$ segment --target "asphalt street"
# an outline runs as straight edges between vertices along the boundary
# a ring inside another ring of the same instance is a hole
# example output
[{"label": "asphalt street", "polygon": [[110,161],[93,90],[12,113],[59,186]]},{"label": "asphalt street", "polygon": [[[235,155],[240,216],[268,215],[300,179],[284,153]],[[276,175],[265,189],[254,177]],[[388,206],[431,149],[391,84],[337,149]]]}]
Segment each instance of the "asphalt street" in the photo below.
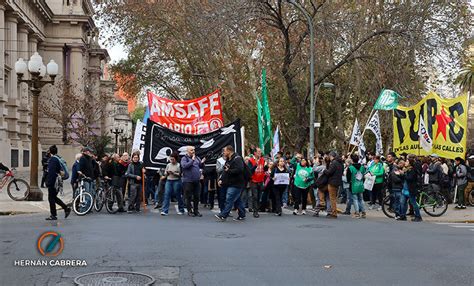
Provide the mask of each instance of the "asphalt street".
[{"label": "asphalt street", "polygon": [[[387,219],[353,219],[347,216],[340,216],[337,220],[307,216],[284,215],[279,217],[264,213],[257,219],[249,216],[245,222],[216,222],[213,211],[203,210],[203,217],[199,218],[177,215],[172,209],[169,217],[163,217],[153,210],[145,213],[111,215],[104,211],[80,217],[73,214],[65,220],[60,210],[58,222],[46,222],[44,214],[8,216],[0,216],[0,249],[2,256],[0,263],[0,285],[74,285],[74,278],[82,274],[99,271],[135,271],[147,274],[157,279],[154,285],[474,285],[473,272],[474,226],[467,224],[447,224],[400,222]],[[14,266],[15,261],[22,260],[53,259],[41,256],[37,248],[37,241],[40,235],[47,231],[55,231],[61,234],[64,240],[64,251],[54,259],[79,259],[87,262],[87,267],[24,267]]]}]

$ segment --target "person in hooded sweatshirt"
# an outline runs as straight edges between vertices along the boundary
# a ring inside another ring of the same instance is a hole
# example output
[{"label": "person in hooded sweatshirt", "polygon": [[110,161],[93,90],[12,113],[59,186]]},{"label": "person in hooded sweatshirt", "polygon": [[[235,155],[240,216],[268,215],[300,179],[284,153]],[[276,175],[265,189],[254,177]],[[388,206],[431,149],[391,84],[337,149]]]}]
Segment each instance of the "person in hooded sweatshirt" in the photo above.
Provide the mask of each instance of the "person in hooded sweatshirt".
[{"label": "person in hooded sweatshirt", "polygon": [[346,174],[347,182],[350,183],[350,189],[352,198],[352,202],[354,206],[355,212],[353,216],[355,218],[366,218],[365,206],[363,197],[364,189],[364,175],[366,171],[365,167],[359,163],[359,156],[356,154],[352,154],[351,157],[353,164],[348,167]]}]

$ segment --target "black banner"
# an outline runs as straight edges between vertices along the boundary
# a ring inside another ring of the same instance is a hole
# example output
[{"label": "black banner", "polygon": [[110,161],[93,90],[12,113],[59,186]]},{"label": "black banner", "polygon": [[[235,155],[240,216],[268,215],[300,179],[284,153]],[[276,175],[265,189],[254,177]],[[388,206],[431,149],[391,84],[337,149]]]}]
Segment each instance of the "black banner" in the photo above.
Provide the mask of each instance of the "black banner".
[{"label": "black banner", "polygon": [[196,155],[202,159],[206,157],[206,167],[216,166],[216,160],[221,156],[223,148],[228,145],[233,146],[237,154],[242,154],[242,148],[240,124],[239,119],[225,126],[210,133],[198,135],[185,134],[176,132],[166,128],[149,120],[147,124],[145,140],[145,147],[143,159],[145,167],[155,169],[164,168],[168,162],[168,157],[174,152],[178,152],[181,158],[187,153],[187,146],[195,146]]}]

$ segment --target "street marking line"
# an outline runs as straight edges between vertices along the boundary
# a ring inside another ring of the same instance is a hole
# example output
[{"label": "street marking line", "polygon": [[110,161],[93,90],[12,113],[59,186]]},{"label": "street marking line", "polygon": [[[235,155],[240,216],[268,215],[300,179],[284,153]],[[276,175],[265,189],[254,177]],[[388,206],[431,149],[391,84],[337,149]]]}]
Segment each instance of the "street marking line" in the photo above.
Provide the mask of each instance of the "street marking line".
[{"label": "street marking line", "polygon": [[474,228],[474,225],[450,225],[450,227],[459,228]]},{"label": "street marking line", "polygon": [[474,224],[472,223],[457,223],[441,222],[437,222],[434,224],[443,225],[470,225],[474,226]]}]

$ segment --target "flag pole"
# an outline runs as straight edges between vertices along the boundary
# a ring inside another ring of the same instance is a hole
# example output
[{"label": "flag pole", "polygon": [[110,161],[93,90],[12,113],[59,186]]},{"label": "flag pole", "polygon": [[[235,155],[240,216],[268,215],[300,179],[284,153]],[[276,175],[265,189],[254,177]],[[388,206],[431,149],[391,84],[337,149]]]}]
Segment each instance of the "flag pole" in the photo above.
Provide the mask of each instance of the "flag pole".
[{"label": "flag pole", "polygon": [[142,169],[142,204],[143,202],[144,213],[148,212],[147,211],[146,205],[145,192],[145,172],[143,168]]}]

